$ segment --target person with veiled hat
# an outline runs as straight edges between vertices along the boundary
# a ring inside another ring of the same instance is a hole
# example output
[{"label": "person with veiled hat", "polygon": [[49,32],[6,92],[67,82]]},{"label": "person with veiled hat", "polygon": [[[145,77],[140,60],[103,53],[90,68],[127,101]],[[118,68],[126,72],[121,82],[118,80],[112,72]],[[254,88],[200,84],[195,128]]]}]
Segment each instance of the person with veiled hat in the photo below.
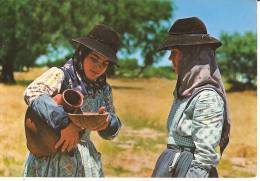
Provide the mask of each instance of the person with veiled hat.
[{"label": "person with veiled hat", "polygon": [[[80,177],[103,177],[104,175],[102,167],[101,156],[90,139],[90,131],[97,131],[100,136],[105,139],[112,139],[118,135],[121,125],[121,123],[115,112],[113,102],[111,86],[106,82],[106,73],[109,67],[119,64],[116,54],[119,48],[120,41],[119,36],[115,31],[106,25],[101,24],[95,26],[86,36],[73,39],[77,46],[74,56],[61,67],[53,67],[48,70],[30,84],[25,91],[24,96],[25,101],[31,108],[42,120],[46,120],[47,124],[61,134],[60,138],[56,144],[56,148],[62,150],[52,155],[38,158],[38,157],[29,152],[25,163],[24,176],[29,177],[35,176],[40,177],[63,177],[67,176]],[[78,133],[83,130],[72,123],[69,118],[63,107],[56,104],[52,98],[67,89],[74,89],[78,90],[85,96],[81,108],[82,112],[98,112],[101,108],[104,113],[109,113],[106,121],[99,125],[84,130],[83,134]]]},{"label": "person with veiled hat", "polygon": [[218,177],[218,173],[216,168],[221,158],[221,156],[229,141],[230,127],[230,121],[225,90],[223,84],[218,66],[215,59],[215,52],[217,48],[221,46],[221,42],[208,34],[205,24],[197,17],[190,17],[176,20],[170,29],[168,36],[164,42],[159,46],[158,50],[170,50],[171,52],[169,59],[173,64],[174,71],[178,76],[176,86],[173,93],[174,97],[174,101],[169,114],[167,126],[168,130],[168,141],[166,150],[161,154],[157,161],[151,177]]}]

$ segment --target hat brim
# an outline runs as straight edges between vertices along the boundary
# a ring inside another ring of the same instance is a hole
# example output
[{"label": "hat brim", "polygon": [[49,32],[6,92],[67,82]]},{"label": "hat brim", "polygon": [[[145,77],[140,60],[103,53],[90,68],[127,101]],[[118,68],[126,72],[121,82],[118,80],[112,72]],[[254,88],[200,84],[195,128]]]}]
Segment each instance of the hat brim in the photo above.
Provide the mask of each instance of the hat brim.
[{"label": "hat brim", "polygon": [[180,46],[200,45],[204,45],[208,44],[213,46],[216,48],[220,47],[222,44],[219,40],[207,34],[191,34],[187,35],[168,35],[168,36],[164,42],[157,48],[157,51],[168,50],[168,49]]},{"label": "hat brim", "polygon": [[97,52],[101,54],[106,57],[111,62],[117,65],[118,65],[118,59],[116,55],[110,48],[95,40],[91,38],[87,37],[81,37],[73,39],[72,40],[73,42],[78,43],[91,49],[92,50]]}]

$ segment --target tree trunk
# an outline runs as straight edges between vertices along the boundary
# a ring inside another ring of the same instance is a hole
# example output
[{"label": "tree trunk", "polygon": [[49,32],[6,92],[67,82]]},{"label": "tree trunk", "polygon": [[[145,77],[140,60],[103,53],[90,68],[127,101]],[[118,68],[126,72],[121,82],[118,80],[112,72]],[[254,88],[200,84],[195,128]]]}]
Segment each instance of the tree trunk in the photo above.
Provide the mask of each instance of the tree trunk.
[{"label": "tree trunk", "polygon": [[29,72],[30,70],[30,66],[28,64],[26,67],[26,72]]},{"label": "tree trunk", "polygon": [[14,62],[16,55],[16,53],[18,49],[18,44],[15,38],[14,32],[9,40],[12,42],[13,42],[5,53],[5,54],[2,58],[2,68],[1,77],[0,75],[1,80],[0,81],[4,83],[15,83],[14,74],[13,75],[14,69]]},{"label": "tree trunk", "polygon": [[13,75],[14,69],[14,63],[12,59],[5,59],[2,65],[2,69],[1,82],[8,83],[15,83],[14,74]]},{"label": "tree trunk", "polygon": [[153,52],[150,51],[146,53],[144,63],[144,67],[143,65],[138,73],[138,75],[142,74],[146,68],[152,65],[153,63]]},{"label": "tree trunk", "polygon": [[138,71],[138,75],[142,74],[147,67],[147,65],[143,65],[145,66],[141,66],[140,70]]}]

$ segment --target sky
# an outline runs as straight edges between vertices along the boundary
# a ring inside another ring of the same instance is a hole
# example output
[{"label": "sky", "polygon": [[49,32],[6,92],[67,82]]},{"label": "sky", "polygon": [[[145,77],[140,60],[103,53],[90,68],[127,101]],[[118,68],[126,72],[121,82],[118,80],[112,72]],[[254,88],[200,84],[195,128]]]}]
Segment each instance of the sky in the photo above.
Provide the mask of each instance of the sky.
[{"label": "sky", "polygon": [[173,20],[179,19],[184,17],[197,16],[205,23],[209,33],[214,36],[219,37],[221,30],[229,33],[251,31],[256,32],[256,0],[173,0],[177,8],[175,12],[173,12]]},{"label": "sky", "polygon": [[[242,34],[247,31],[251,31],[256,33],[256,0],[173,0],[174,6],[176,7],[173,13],[172,18],[172,22],[176,21],[177,19],[182,18],[196,16],[200,18],[205,24],[207,28],[208,33],[214,37],[219,38],[221,32],[223,31],[228,33],[232,33],[237,32]],[[169,56],[169,52],[165,55],[157,66],[171,65],[167,58]],[[140,59],[138,55],[136,55],[138,59]],[[138,63],[142,63],[141,61]]]}]

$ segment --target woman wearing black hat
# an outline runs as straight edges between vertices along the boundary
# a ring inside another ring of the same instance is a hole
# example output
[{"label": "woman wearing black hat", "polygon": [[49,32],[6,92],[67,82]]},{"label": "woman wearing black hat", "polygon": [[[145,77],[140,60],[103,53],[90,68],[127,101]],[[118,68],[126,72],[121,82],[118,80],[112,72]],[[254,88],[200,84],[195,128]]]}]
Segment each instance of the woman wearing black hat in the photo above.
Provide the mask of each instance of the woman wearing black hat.
[{"label": "woman wearing black hat", "polygon": [[178,19],[169,30],[169,34],[165,42],[160,45],[159,50],[170,50],[171,54],[169,58],[173,63],[175,71],[178,76],[176,87],[174,91],[174,101],[168,119],[168,140],[167,149],[162,153],[157,161],[152,177],[218,177],[216,167],[229,140],[230,125],[230,121],[227,108],[226,96],[220,73],[217,65],[215,61],[215,51],[222,43],[209,35],[203,22],[197,17]]},{"label": "woman wearing black hat", "polygon": [[[48,176],[54,177],[70,176],[103,177],[102,165],[99,153],[90,139],[90,130],[96,130],[103,139],[112,139],[118,134],[121,124],[115,113],[112,97],[111,88],[106,81],[106,71],[109,67],[117,64],[118,60],[116,54],[119,47],[119,37],[117,33],[110,28],[104,25],[96,25],[86,37],[77,38],[73,40],[78,46],[73,58],[66,62],[64,66],[59,68],[53,67],[39,77],[30,84],[25,91],[24,98],[26,102],[31,108],[35,112],[53,128],[57,131],[60,131],[61,136],[59,140],[56,144],[56,148],[62,149],[54,155],[38,158],[30,152],[25,163],[24,176],[39,176],[37,177]],[[97,112],[101,109],[109,114],[107,121],[93,128],[86,129],[80,137],[78,132],[82,131],[70,121],[68,115],[64,110],[62,106],[58,106],[51,97],[69,88],[80,90],[84,97],[83,104],[81,108],[82,112]]]}]

